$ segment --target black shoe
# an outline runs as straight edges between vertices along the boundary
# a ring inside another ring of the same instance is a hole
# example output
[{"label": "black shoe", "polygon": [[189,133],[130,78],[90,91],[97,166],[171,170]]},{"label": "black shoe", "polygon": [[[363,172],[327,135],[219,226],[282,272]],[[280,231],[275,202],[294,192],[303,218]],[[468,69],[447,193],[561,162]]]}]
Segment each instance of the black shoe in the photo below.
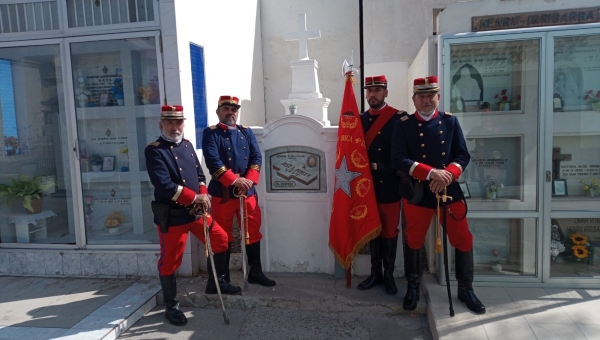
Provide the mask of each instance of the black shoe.
[{"label": "black shoe", "polygon": [[248,258],[248,262],[250,269],[248,276],[248,283],[255,284],[259,284],[268,287],[275,286],[276,282],[266,277],[262,271],[260,252],[260,241],[246,246],[246,253]]},{"label": "black shoe", "polygon": [[253,284],[259,284],[263,286],[269,287],[274,286],[276,285],[276,281],[272,280],[265,276],[260,267],[251,267],[250,272],[248,276],[248,283]]},{"label": "black shoe", "polygon": [[458,300],[465,303],[467,305],[468,309],[477,314],[485,314],[486,312],[485,306],[481,302],[474,293],[473,289],[464,289],[458,288]]},{"label": "black shoe", "polygon": [[[234,286],[224,280],[223,276],[219,278],[219,287],[221,291],[221,294],[226,295],[237,295],[241,294],[241,288],[237,286]],[[206,285],[205,294],[218,294],[218,292],[213,278],[209,278],[209,280]]]},{"label": "black shoe", "polygon": [[395,281],[394,277],[392,276],[384,276],[383,281],[386,293],[389,295],[396,295],[398,291]]},{"label": "black shoe", "polygon": [[360,290],[367,290],[372,288],[377,285],[383,284],[382,259],[382,237],[377,237],[369,242],[370,253],[371,263],[371,273],[369,277],[360,283],[357,287]]},{"label": "black shoe", "polygon": [[420,296],[420,288],[419,290],[420,282],[420,275],[416,274],[407,274],[406,276],[408,284],[407,288],[407,292],[404,299],[403,304],[403,309],[408,311],[412,311],[416,309]]},{"label": "black shoe", "polygon": [[176,326],[183,326],[187,324],[188,322],[186,317],[183,312],[179,309],[179,304],[178,302],[171,306],[167,305],[165,311],[165,316],[169,321],[172,324]]},{"label": "black shoe", "polygon": [[367,290],[373,288],[374,286],[383,284],[383,276],[380,269],[380,273],[373,273],[358,285],[357,288],[360,290]]}]

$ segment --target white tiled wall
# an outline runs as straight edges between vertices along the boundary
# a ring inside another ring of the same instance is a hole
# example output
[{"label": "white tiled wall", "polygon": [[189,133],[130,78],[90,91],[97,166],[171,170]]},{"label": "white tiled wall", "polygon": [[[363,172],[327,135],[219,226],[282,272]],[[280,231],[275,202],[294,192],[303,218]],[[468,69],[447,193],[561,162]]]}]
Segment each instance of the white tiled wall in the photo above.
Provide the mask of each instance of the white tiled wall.
[{"label": "white tiled wall", "polygon": [[158,275],[157,264],[159,253],[155,251],[139,252],[113,252],[109,253],[55,250],[34,250],[1,249],[0,254],[0,274],[46,275],[65,276],[103,276],[110,277],[143,276],[154,277]]}]

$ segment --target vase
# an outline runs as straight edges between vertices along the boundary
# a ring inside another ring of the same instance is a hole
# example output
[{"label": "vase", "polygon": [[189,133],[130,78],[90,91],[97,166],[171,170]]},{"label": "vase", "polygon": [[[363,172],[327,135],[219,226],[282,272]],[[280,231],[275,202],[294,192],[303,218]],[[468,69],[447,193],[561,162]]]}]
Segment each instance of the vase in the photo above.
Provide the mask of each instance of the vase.
[{"label": "vase", "polygon": [[514,102],[516,103],[511,103],[510,105],[510,109],[513,110],[519,110],[520,108],[520,102]]},{"label": "vase", "polygon": [[505,103],[501,102],[502,103],[498,103],[498,111],[504,111],[505,105]]},{"label": "vase", "polygon": [[117,105],[120,106],[124,106],[124,99],[117,99],[116,102],[117,100]]},{"label": "vase", "polygon": [[592,104],[591,102],[592,109],[595,111],[600,111],[600,102],[593,102]]},{"label": "vase", "polygon": [[141,99],[142,104],[146,105],[151,104],[151,101],[148,99]]},{"label": "vase", "polygon": [[117,234],[119,232],[119,228],[118,226],[116,227],[108,228],[108,232],[111,234]]},{"label": "vase", "polygon": [[504,103],[503,110],[504,111],[508,111],[512,108],[511,107],[510,103]]},{"label": "vase", "polygon": [[502,270],[502,265],[499,263],[494,263],[496,264],[492,264],[492,270],[496,272],[501,272]]},{"label": "vase", "polygon": [[101,170],[102,165],[100,164],[92,164],[92,171],[95,172],[100,172]]},{"label": "vase", "polygon": [[490,198],[493,199],[497,199],[497,192],[491,192],[490,194]]},{"label": "vase", "polygon": [[295,107],[293,108],[288,109],[290,110],[290,114],[296,114],[296,112],[297,108]]},{"label": "vase", "polygon": [[595,197],[595,193],[596,193],[594,189],[587,189],[589,190],[585,190],[585,192],[586,196],[591,197]]}]

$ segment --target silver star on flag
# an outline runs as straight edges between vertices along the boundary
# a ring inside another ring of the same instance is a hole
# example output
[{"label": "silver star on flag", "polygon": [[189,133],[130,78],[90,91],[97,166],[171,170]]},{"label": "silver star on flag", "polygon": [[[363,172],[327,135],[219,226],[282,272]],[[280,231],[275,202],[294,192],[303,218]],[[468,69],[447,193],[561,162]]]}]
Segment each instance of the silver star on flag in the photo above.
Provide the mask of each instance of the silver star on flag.
[{"label": "silver star on flag", "polygon": [[348,171],[345,155],[344,155],[339,168],[335,170],[335,186],[334,193],[337,189],[341,189],[351,198],[350,182],[354,179],[360,176],[363,173]]}]

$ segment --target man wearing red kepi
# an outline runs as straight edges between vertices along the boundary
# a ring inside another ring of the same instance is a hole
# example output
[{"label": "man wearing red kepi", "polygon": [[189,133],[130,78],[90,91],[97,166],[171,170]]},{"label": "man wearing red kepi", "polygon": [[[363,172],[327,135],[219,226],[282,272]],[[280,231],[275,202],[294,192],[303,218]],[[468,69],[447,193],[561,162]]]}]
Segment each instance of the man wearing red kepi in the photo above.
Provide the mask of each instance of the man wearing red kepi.
[{"label": "man wearing red kepi", "polygon": [[[259,284],[265,286],[275,286],[276,282],[266,277],[262,271],[260,251],[260,241],[262,237],[260,232],[261,222],[261,211],[257,201],[255,186],[259,181],[262,158],[260,150],[252,130],[246,126],[236,124],[239,110],[241,106],[237,97],[229,96],[220,96],[218,103],[217,113],[220,123],[206,128],[203,133],[202,148],[207,167],[212,176],[208,189],[213,201],[212,210],[213,216],[227,232],[229,245],[235,240],[232,231],[233,219],[235,215],[240,226],[240,219],[244,218],[247,234],[246,253],[250,270],[248,274],[248,283]],[[240,216],[240,196],[245,196],[244,216]],[[230,256],[228,251],[227,262]]]},{"label": "man wearing red kepi", "polygon": [[[408,248],[405,252],[405,267],[408,286],[403,305],[404,310],[412,310],[416,308],[419,297],[420,273],[420,250],[425,241],[427,231],[437,207],[436,193],[441,194],[447,187],[447,195],[452,197],[445,210],[447,223],[446,227],[450,244],[455,247],[455,275],[458,282],[458,299],[466,304],[469,309],[478,314],[484,314],[487,310],[474,293],[472,286],[474,275],[473,252],[473,237],[469,230],[466,215],[466,207],[460,187],[457,181],[463,170],[469,163],[470,157],[458,119],[448,112],[439,112],[437,108],[440,97],[437,76],[425,77],[414,79],[413,98],[416,111],[413,115],[403,114],[395,125],[392,146],[392,161],[394,166],[408,178],[411,189],[403,187],[404,211],[407,225],[406,232]],[[417,194],[419,186],[423,189],[421,194]],[[444,220],[438,215],[439,221]],[[423,188],[423,184],[430,188]]]},{"label": "man wearing red kepi", "polygon": [[399,111],[386,103],[384,99],[388,96],[387,81],[385,75],[371,77],[366,77],[365,82],[366,96],[370,109],[361,114],[361,118],[369,160],[369,164],[373,180],[378,210],[382,225],[381,235],[370,241],[371,265],[371,273],[369,277],[358,285],[358,289],[363,290],[370,289],[376,285],[383,283],[387,294],[394,295],[398,292],[393,275],[395,267],[395,262],[399,231],[398,227],[401,207],[401,198],[399,192],[399,178],[391,162],[391,148],[393,128],[396,122],[404,111]]},{"label": "man wearing red kepi", "polygon": [[[152,203],[152,209],[159,236],[160,248],[160,256],[158,260],[159,275],[166,308],[165,316],[173,325],[185,325],[188,321],[179,308],[177,299],[175,270],[182,264],[182,258],[189,231],[205,244],[204,225],[203,219],[196,215],[193,208],[195,204],[201,205],[205,212],[210,206],[210,202],[205,184],[205,178],[193,145],[183,137],[184,115],[182,106],[162,106],[159,128],[161,133],[160,137],[145,148],[145,155],[149,178],[155,189],[154,193],[155,199]],[[239,294],[241,289],[226,282],[221,278],[228,274],[228,267],[225,263],[227,248],[227,233],[208,215],[207,222],[211,225],[210,236],[217,275],[219,276],[220,287],[222,294]],[[216,286],[209,267],[209,284]]]}]

